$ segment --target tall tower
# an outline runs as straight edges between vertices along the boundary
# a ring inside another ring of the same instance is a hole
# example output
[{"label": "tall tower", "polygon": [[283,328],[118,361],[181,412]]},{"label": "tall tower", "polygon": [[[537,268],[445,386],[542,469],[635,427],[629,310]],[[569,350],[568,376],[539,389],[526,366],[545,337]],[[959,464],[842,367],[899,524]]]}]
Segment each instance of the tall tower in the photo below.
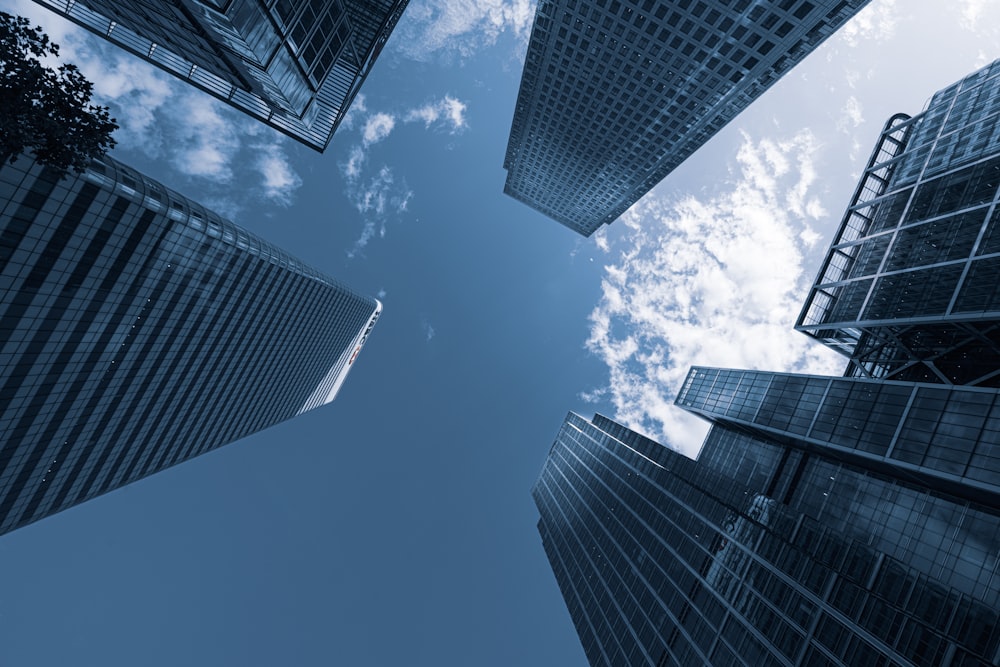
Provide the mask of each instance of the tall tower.
[{"label": "tall tower", "polygon": [[567,417],[536,490],[543,541],[592,665],[772,664],[777,665],[1000,665],[1000,221],[1000,60],[935,94],[924,111],[913,117],[898,114],[887,122],[796,326],[849,358],[844,378],[693,367],[675,403],[714,424],[697,461],[690,461],[605,418]]},{"label": "tall tower", "polygon": [[601,226],[612,222],[858,11],[869,0],[540,0],[528,49],[504,164],[508,172],[504,192],[587,237]]},{"label": "tall tower", "polygon": [[533,494],[540,513],[538,527],[546,553],[591,667],[691,667],[695,665],[740,665],[824,667],[960,665],[982,667],[1000,665],[1000,575],[997,571],[1000,548],[1000,508],[930,489],[903,474],[857,465],[821,448],[804,449],[805,441],[785,441],[721,423],[713,427],[696,462],[599,415],[589,421],[571,412],[558,433]]},{"label": "tall tower", "polygon": [[316,150],[324,151],[404,10],[407,0],[34,0],[40,4],[147,61]]},{"label": "tall tower", "polygon": [[935,94],[924,111],[912,118],[900,113],[888,121],[873,152],[795,327],[851,358],[847,375],[998,387],[1000,382],[1000,233],[996,203],[1000,171],[1000,62],[995,62]]},{"label": "tall tower", "polygon": [[63,177],[23,156],[14,164],[0,167],[0,533],[6,532],[238,439],[333,400],[380,313],[382,305],[374,298],[361,296],[214,213],[112,159],[97,160],[83,175]]}]

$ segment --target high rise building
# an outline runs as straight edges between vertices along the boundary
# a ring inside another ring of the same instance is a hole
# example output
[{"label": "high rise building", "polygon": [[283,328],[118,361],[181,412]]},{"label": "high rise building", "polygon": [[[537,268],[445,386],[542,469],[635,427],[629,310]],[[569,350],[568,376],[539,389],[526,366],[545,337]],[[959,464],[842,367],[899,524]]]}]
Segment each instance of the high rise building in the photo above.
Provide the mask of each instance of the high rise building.
[{"label": "high rise building", "polygon": [[[696,462],[599,415],[590,421],[571,413],[561,428],[533,492],[541,516],[538,525],[545,551],[591,666],[641,666],[746,665],[766,667],[1000,666],[1000,508],[984,499],[969,500],[909,478],[905,464],[875,469],[838,456],[841,451],[800,438],[783,441],[771,433],[716,421]],[[714,372],[695,368],[710,382]],[[832,379],[873,385],[877,381]]]},{"label": "high rise building", "polygon": [[996,203],[1000,172],[1000,60],[934,94],[923,112],[911,118],[901,113],[887,121],[795,327],[848,356],[851,361],[850,375],[996,387],[1000,385],[1000,231]]},{"label": "high rise building", "polygon": [[324,151],[404,10],[407,0],[34,0],[40,4],[147,61],[316,150]]},{"label": "high rise building", "polygon": [[562,428],[535,491],[543,542],[592,665],[605,665],[1000,665],[1000,296],[1000,211],[1000,60],[934,95],[922,114],[893,116],[886,124],[800,317],[798,327],[849,358],[844,378],[693,367],[675,403],[713,423],[698,460],[693,462],[601,416],[590,422],[571,414]]},{"label": "high rise building", "polygon": [[23,156],[14,164],[0,167],[0,533],[7,532],[255,432],[333,400],[381,311],[379,301],[356,293],[196,203],[113,160],[95,161],[83,175],[63,177]]},{"label": "high rise building", "polygon": [[540,0],[530,40],[504,164],[508,172],[504,192],[586,237],[618,217],[866,4],[866,0]]}]

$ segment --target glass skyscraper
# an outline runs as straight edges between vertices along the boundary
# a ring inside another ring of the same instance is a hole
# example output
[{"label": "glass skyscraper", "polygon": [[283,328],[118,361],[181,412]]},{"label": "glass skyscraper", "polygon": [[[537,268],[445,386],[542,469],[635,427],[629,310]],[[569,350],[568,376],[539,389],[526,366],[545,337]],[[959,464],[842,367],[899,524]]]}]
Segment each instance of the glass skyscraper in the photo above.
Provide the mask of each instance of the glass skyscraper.
[{"label": "glass skyscraper", "polygon": [[886,124],[805,305],[796,328],[851,357],[850,375],[1000,387],[1000,228],[996,201],[1000,170],[1000,60],[935,94],[923,112],[911,118],[902,113],[892,117]]},{"label": "glass skyscraper", "polygon": [[675,404],[713,423],[698,460],[693,462],[601,416],[589,422],[571,413],[560,432],[535,491],[543,542],[591,665],[1000,666],[1000,355],[996,350],[1000,317],[998,202],[1000,184],[1000,60],[934,95],[922,114],[893,116],[886,124],[800,317],[798,327],[850,359],[843,378],[693,367]]},{"label": "glass skyscraper", "polygon": [[720,417],[710,433],[698,461],[691,460],[600,415],[589,421],[571,412],[561,428],[533,492],[541,516],[538,525],[545,551],[591,666],[644,666],[743,665],[751,667],[1000,666],[1000,508],[986,498],[971,501],[911,479],[905,467],[872,469],[808,441],[747,430]]},{"label": "glass skyscraper", "polygon": [[332,401],[382,310],[379,301],[356,293],[196,203],[109,158],[97,161],[83,174],[64,177],[24,156],[0,168],[0,533],[4,533]]},{"label": "glass skyscraper", "polygon": [[529,44],[504,164],[507,174],[505,192],[586,237],[618,217],[867,3],[869,0],[540,0]]},{"label": "glass skyscraper", "polygon": [[407,0],[37,0],[36,2],[316,150],[324,151],[404,10]]}]

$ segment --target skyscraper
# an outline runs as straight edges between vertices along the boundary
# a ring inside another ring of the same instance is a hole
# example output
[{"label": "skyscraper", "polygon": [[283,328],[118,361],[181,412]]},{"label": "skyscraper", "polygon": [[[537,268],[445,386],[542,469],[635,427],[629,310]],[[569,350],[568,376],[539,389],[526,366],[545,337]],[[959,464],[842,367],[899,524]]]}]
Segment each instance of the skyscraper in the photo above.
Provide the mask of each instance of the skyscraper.
[{"label": "skyscraper", "polygon": [[1000,186],[1000,60],[937,93],[920,115],[896,115],[886,124],[800,317],[798,328],[850,358],[844,378],[693,367],[675,403],[714,424],[697,461],[690,461],[601,416],[589,423],[571,414],[561,431],[535,491],[543,542],[590,660],[595,665],[771,664],[776,665],[1000,665],[1000,382],[997,211]]},{"label": "skyscraper", "polygon": [[718,421],[695,462],[599,415],[590,421],[570,413],[559,432],[533,493],[541,515],[537,529],[591,666],[650,666],[737,665],[827,667],[835,666],[987,666],[1000,664],[1000,508],[924,486],[906,475],[905,467],[869,469],[801,439],[786,441]]},{"label": "skyscraper", "polygon": [[85,174],[63,177],[23,156],[14,164],[0,167],[0,533],[4,533],[332,401],[382,310],[378,300],[357,294],[214,213],[112,159],[96,160]]},{"label": "skyscraper", "polygon": [[912,117],[897,113],[886,124],[795,327],[850,357],[849,375],[1000,387],[1000,234],[995,203],[1000,174],[1000,60],[935,93],[924,112]]},{"label": "skyscraper", "polygon": [[586,237],[618,217],[869,1],[853,0],[540,0],[529,44],[504,165],[508,172],[504,192]]},{"label": "skyscraper", "polygon": [[408,0],[58,0],[34,0],[44,6],[147,61],[316,150],[324,151],[404,10]]}]

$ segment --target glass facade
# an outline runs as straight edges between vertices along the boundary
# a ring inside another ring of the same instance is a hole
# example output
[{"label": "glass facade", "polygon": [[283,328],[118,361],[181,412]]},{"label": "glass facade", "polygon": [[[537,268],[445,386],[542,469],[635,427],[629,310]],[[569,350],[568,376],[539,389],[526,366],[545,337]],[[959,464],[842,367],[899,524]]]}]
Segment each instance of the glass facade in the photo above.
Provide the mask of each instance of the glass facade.
[{"label": "glass facade", "polygon": [[23,156],[14,164],[0,167],[0,533],[11,530],[265,428],[333,399],[382,309],[377,299],[359,295],[221,217],[110,158],[94,163],[84,174],[63,177]]},{"label": "glass facade", "polygon": [[[808,465],[793,459],[801,451],[722,424],[714,426],[699,460],[694,462],[598,414],[591,422],[571,412],[561,428],[533,492],[541,516],[538,525],[543,545],[591,666],[743,665],[756,666],[873,666],[1000,665],[1000,616],[996,595],[999,511],[926,490],[822,456],[807,456]],[[960,576],[941,577],[948,567],[977,574],[964,583]]]},{"label": "glass facade", "polygon": [[755,489],[815,518],[836,531],[863,540],[954,589],[1000,608],[1000,399],[996,390],[966,387],[943,388],[939,385],[700,368],[693,368],[677,400],[677,405],[718,425],[707,439],[698,461],[750,484],[757,473]]},{"label": "glass facade", "polygon": [[690,460],[606,418],[567,417],[534,490],[544,546],[591,665],[903,666],[910,667],[1000,666],[1000,356],[995,348],[1000,310],[992,300],[999,280],[987,277],[1000,252],[992,243],[1000,166],[1000,60],[936,94],[921,115],[889,118],[796,327],[850,357],[844,378],[694,367],[680,390],[676,405],[713,423],[697,461]]},{"label": "glass facade", "polygon": [[838,459],[854,461],[876,469],[893,468],[896,476],[918,479],[926,485],[1000,505],[1000,399],[995,389],[972,387],[944,387],[940,385],[693,367],[675,404],[712,421],[723,422],[766,437],[824,451]]},{"label": "glass facade", "polygon": [[866,0],[540,0],[529,44],[504,165],[508,172],[504,192],[585,236],[612,222],[868,2]]},{"label": "glass facade", "polygon": [[886,124],[795,328],[814,337],[851,358],[850,374],[867,377],[998,387],[1000,383],[1000,233],[997,204],[1000,182],[1000,67],[998,60],[934,95],[923,112],[913,117],[897,114]]},{"label": "glass facade", "polygon": [[132,0],[35,0],[35,1],[316,150],[325,149],[406,6],[406,0]]}]

